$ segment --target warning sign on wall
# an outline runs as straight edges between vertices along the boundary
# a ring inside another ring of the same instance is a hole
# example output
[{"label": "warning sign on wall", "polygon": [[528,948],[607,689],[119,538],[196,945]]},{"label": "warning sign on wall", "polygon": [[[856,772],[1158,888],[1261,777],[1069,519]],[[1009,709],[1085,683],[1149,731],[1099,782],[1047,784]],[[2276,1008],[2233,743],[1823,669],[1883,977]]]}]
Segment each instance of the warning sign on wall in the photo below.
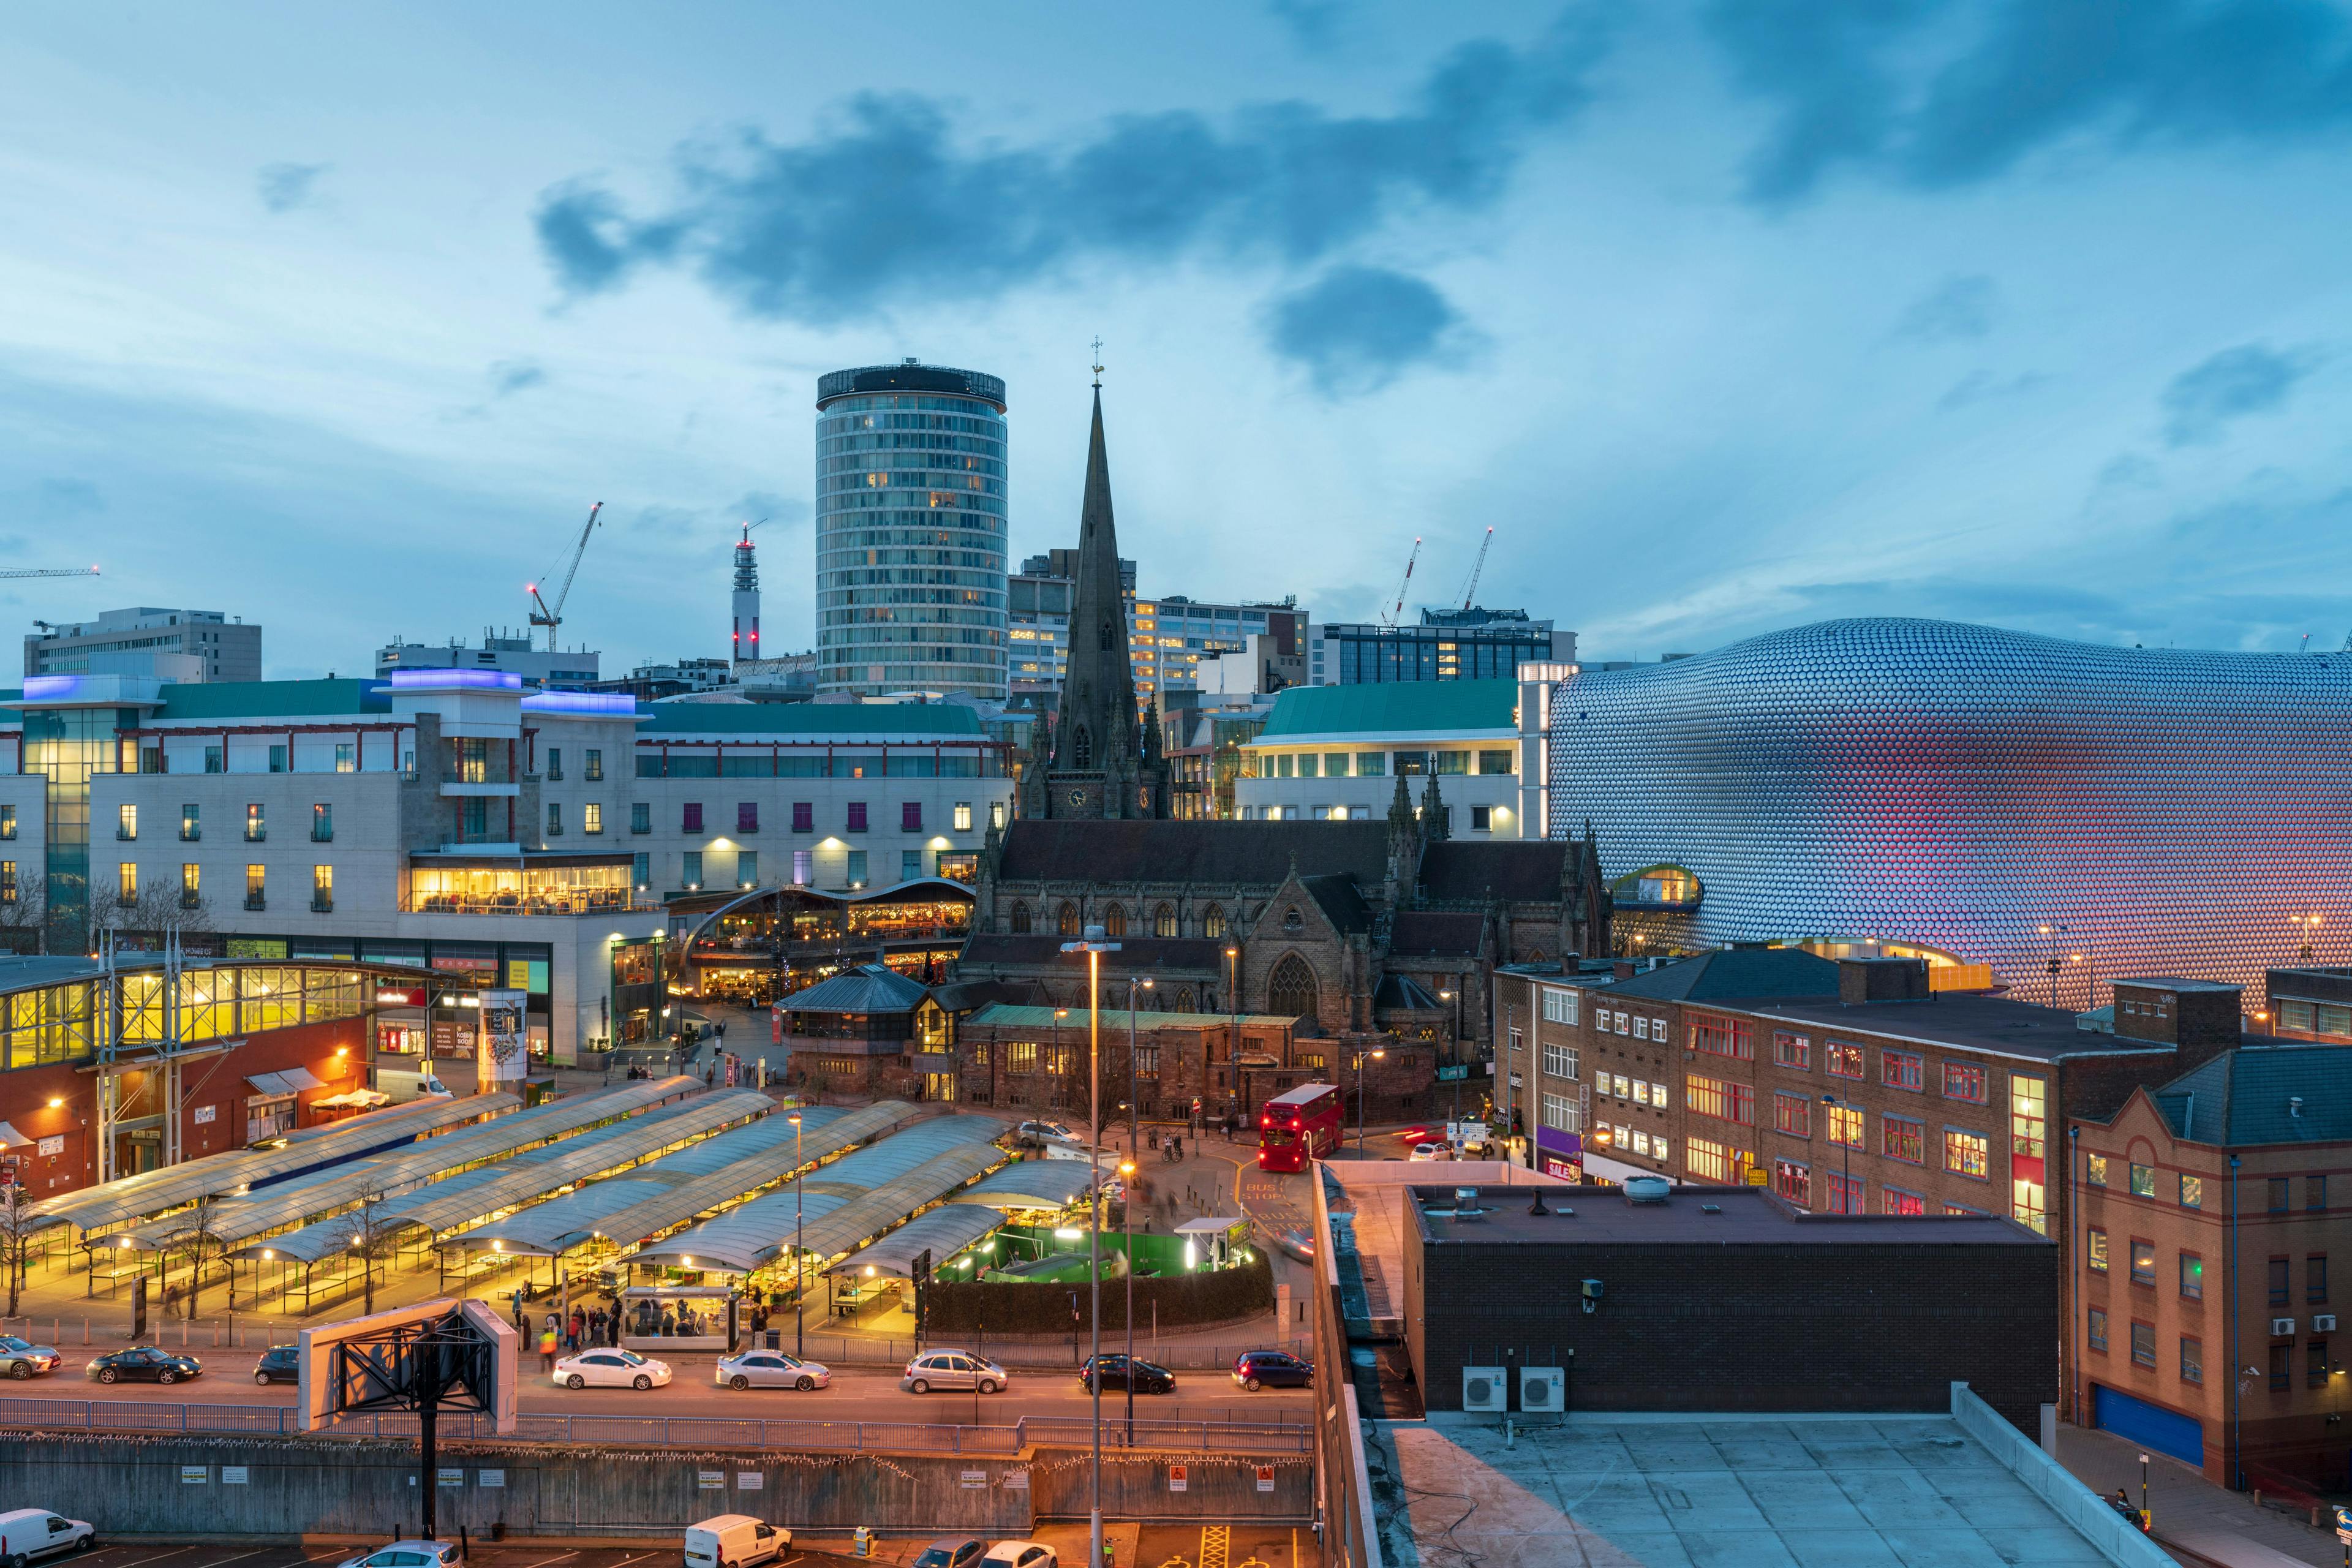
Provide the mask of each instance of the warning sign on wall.
[{"label": "warning sign on wall", "polygon": [[1256,1490],[1261,1493],[1272,1493],[1275,1489],[1275,1468],[1271,1466],[1256,1466],[1255,1470]]},{"label": "warning sign on wall", "polygon": [[1172,1492],[1185,1492],[1188,1489],[1188,1467],[1179,1464],[1171,1464],[1169,1468],[1169,1489]]}]

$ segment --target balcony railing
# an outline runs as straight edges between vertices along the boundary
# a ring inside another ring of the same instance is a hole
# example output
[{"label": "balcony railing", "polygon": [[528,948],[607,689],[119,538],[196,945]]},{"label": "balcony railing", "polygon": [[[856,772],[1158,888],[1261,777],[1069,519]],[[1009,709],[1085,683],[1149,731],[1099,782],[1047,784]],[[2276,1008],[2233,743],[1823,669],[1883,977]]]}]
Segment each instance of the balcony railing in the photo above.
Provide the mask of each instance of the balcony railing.
[{"label": "balcony railing", "polygon": [[244,841],[250,843],[265,842],[268,837],[266,828],[248,826],[244,833]]},{"label": "balcony railing", "polygon": [[311,842],[323,843],[332,842],[335,837],[331,826],[323,827],[314,826],[310,833]]},{"label": "balcony railing", "polygon": [[543,894],[425,894],[413,898],[411,912],[554,916],[626,911],[658,907],[652,900],[639,900],[623,889],[605,891],[574,891]]},{"label": "balcony railing", "polygon": [[259,892],[247,892],[243,900],[243,908],[247,910],[257,911],[265,910],[267,906],[266,895]]},{"label": "balcony railing", "polygon": [[334,902],[331,896],[314,894],[310,900],[310,907],[312,912],[330,913],[333,911]]},{"label": "balcony railing", "polygon": [[118,826],[115,833],[116,839],[121,841],[135,841],[138,836],[135,828],[129,828]]},{"label": "balcony railing", "polygon": [[193,891],[184,890],[179,897],[179,907],[190,910],[200,908],[203,901],[199,893]]},{"label": "balcony railing", "polygon": [[181,842],[199,842],[202,838],[201,829],[183,826],[179,836]]}]

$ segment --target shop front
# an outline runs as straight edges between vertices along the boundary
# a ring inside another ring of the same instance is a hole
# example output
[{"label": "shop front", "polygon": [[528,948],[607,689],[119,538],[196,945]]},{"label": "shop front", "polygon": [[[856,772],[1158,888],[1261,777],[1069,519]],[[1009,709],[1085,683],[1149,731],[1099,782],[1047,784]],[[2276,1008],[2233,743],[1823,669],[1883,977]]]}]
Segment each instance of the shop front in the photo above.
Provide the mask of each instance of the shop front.
[{"label": "shop front", "polygon": [[1544,1173],[1571,1181],[1582,1181],[1587,1168],[1587,1161],[1580,1135],[1540,1124],[1536,1130],[1534,1168]]}]

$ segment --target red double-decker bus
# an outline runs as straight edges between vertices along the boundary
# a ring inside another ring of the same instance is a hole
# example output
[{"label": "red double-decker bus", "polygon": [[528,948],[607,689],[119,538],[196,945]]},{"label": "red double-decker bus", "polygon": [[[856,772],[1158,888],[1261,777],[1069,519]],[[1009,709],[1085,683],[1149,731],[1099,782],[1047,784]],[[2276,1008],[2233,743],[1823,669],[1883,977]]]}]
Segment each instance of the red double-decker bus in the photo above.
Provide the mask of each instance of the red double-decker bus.
[{"label": "red double-decker bus", "polygon": [[1258,1163],[1263,1171],[1295,1172],[1303,1170],[1310,1159],[1328,1157],[1340,1142],[1342,1124],[1341,1097],[1336,1086],[1318,1082],[1302,1086],[1265,1102],[1260,1110],[1261,1144]]}]

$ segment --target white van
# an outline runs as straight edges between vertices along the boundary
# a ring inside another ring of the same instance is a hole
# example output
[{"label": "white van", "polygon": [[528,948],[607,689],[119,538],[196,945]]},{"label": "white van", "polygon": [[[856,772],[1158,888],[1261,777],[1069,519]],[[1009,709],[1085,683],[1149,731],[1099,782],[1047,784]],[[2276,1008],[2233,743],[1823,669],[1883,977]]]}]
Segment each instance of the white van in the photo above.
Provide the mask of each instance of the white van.
[{"label": "white van", "polygon": [[97,1545],[94,1529],[89,1522],[72,1520],[43,1510],[19,1509],[0,1512],[0,1562],[23,1563],[65,1552],[87,1552]]},{"label": "white van", "polygon": [[737,1568],[779,1559],[791,1549],[792,1531],[741,1514],[722,1514],[688,1526],[685,1533],[684,1562],[687,1568]]}]

